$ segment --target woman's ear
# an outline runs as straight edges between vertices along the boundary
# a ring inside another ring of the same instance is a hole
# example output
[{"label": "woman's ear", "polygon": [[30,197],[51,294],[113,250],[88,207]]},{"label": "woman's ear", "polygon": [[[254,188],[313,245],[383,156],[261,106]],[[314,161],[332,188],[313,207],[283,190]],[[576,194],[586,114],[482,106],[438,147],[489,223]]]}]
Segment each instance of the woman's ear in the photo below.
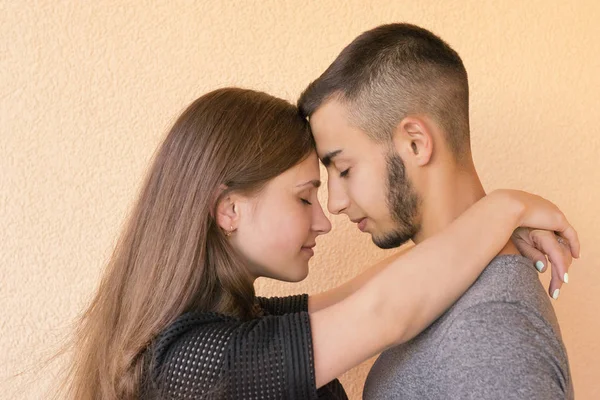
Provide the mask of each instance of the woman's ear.
[{"label": "woman's ear", "polygon": [[237,204],[237,197],[233,194],[227,194],[219,200],[216,209],[216,214],[215,218],[219,227],[229,234],[233,233],[237,228],[239,221],[239,208]]},{"label": "woman's ear", "polygon": [[393,141],[395,149],[401,156],[404,161],[412,160],[415,165],[420,166],[426,165],[430,162],[433,151],[433,138],[429,126],[424,119],[414,116],[410,116],[404,118],[397,126],[393,135]]}]

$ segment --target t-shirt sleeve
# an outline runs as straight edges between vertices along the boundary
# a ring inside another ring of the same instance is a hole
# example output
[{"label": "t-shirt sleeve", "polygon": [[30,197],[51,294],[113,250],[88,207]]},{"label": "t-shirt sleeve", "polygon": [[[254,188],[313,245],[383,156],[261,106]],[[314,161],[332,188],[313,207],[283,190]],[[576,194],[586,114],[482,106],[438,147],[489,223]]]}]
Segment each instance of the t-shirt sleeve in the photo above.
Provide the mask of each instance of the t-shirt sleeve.
[{"label": "t-shirt sleeve", "polygon": [[329,400],[348,400],[347,394],[338,379],[334,379],[334,380],[330,382],[322,387],[317,391],[318,399]]},{"label": "t-shirt sleeve", "polygon": [[260,297],[257,298],[259,305],[271,315],[283,315],[289,313],[308,311],[308,299],[309,297],[306,293],[301,295],[297,295],[284,297],[272,297],[268,298]]},{"label": "t-shirt sleeve", "polygon": [[312,343],[309,316],[307,311],[276,316],[268,316],[246,322],[233,320],[184,328],[163,353],[165,354],[159,361],[160,367],[159,388],[166,398],[180,399],[197,398],[265,400],[274,399],[304,400],[318,398],[315,382]]},{"label": "t-shirt sleeve", "polygon": [[452,323],[439,345],[435,368],[437,385],[447,399],[560,399],[573,399],[572,386],[568,380],[570,375],[567,357],[564,348],[549,325],[533,311],[525,309],[516,304],[490,302],[477,305],[462,312]]}]

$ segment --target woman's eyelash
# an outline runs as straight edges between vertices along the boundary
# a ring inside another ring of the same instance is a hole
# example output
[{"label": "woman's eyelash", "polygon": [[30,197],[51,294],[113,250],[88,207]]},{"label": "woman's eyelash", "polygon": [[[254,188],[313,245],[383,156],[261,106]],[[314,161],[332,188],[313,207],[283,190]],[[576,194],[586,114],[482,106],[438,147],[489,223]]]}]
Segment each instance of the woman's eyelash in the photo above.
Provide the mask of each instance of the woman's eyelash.
[{"label": "woman's eyelash", "polygon": [[339,176],[342,178],[347,177],[349,172],[350,168],[349,168],[345,170],[341,172],[340,172]]},{"label": "woman's eyelash", "polygon": [[309,201],[305,199],[301,198],[301,200],[304,204],[311,205],[313,204]]}]

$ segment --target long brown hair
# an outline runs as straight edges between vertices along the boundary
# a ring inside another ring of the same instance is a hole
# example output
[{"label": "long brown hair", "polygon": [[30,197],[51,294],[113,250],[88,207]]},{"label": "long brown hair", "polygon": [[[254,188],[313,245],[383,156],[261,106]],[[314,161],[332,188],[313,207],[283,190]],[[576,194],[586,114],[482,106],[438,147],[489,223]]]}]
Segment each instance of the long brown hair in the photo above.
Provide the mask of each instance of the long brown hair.
[{"label": "long brown hair", "polygon": [[303,160],[315,148],[307,121],[299,115],[297,108],[285,101],[260,92],[235,88],[226,88],[211,92],[194,101],[177,120],[157,152],[140,194],[107,267],[95,297],[79,321],[75,336],[74,357],[68,385],[69,398],[80,400],[95,399],[133,399],[139,396],[144,367],[144,353],[154,338],[181,314],[190,311],[213,311],[244,319],[255,318],[255,292],[242,261],[236,254],[213,217],[218,200],[233,190],[249,194],[257,192],[270,180]]}]

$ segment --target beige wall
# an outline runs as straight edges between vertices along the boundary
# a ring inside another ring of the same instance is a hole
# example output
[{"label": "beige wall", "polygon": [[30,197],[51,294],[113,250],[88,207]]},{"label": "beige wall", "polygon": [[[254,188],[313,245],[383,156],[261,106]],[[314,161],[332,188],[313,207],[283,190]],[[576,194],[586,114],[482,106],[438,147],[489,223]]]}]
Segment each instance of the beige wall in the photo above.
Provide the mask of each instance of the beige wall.
[{"label": "beige wall", "polygon": [[[579,230],[583,245],[583,258],[572,266],[571,281],[555,304],[570,357],[578,399],[600,399],[600,324],[597,301],[600,285],[598,233],[600,193],[600,131],[600,3],[593,0],[563,1],[307,1],[28,1],[0,0],[0,308],[3,314],[0,320],[0,393],[7,398],[41,399],[54,371],[8,379],[10,375],[43,359],[90,295],[152,153],[169,124],[192,99],[213,88],[232,84],[261,89],[291,100],[335,58],[336,54],[360,32],[385,22],[407,21],[427,27],[445,38],[461,54],[469,72],[472,95],[472,135],[476,163],[486,188],[508,187],[526,189],[555,200]],[[295,286],[260,280],[259,292],[265,295],[320,291],[347,280],[382,255],[343,218],[334,217],[334,231],[320,241],[309,279]],[[368,363],[342,376],[353,400],[359,398]]]}]

